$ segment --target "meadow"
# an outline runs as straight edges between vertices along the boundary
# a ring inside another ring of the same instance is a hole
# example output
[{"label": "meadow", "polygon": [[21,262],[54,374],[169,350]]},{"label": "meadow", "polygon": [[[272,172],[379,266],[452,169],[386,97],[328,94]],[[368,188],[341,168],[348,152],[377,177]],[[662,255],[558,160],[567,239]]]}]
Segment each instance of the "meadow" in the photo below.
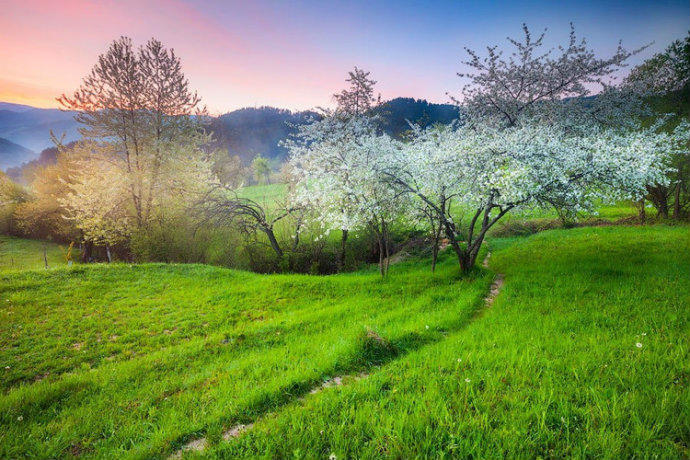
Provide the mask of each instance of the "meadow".
[{"label": "meadow", "polygon": [[[410,258],[393,266],[386,280],[373,268],[331,276],[263,275],[203,265],[113,264],[3,272],[0,276],[0,388],[0,457],[165,458],[178,452],[181,456],[297,458],[430,457],[640,457],[683,458],[690,455],[690,229],[685,225],[615,226],[546,231],[528,237],[491,238],[489,265],[462,277],[451,254],[443,252],[436,273],[431,274],[427,258]],[[504,275],[504,284],[490,308],[483,301],[497,273]],[[226,436],[231,427],[253,423],[253,427],[236,436]],[[202,439],[204,450],[180,450]],[[322,385],[338,376],[342,385]]]},{"label": "meadow", "polygon": [[[18,238],[4,235],[0,235],[0,272],[33,269],[45,268],[47,262],[48,268],[66,267],[68,263],[66,257],[69,250],[69,245],[59,245],[54,243]],[[71,258],[78,261],[78,250],[73,248]]]}]

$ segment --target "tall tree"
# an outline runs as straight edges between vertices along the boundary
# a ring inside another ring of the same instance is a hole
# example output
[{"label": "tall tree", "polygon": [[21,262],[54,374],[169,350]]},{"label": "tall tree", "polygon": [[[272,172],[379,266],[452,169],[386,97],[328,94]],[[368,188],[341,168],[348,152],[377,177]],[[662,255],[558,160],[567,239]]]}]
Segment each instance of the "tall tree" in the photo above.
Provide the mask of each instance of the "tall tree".
[{"label": "tall tree", "polygon": [[370,77],[370,72],[362,70],[355,66],[354,70],[349,72],[346,80],[349,84],[349,88],[344,89],[339,93],[334,94],[333,96],[337,104],[337,113],[348,115],[359,115],[364,114],[380,103],[380,94],[377,99],[374,95],[374,88],[377,82]]},{"label": "tall tree", "polygon": [[[346,81],[350,86],[333,95],[337,105],[336,109],[334,113],[326,113],[327,117],[347,118],[352,117],[363,117],[370,116],[373,108],[380,104],[380,95],[376,98],[374,88],[377,82],[370,77],[370,72],[359,68],[355,66],[354,70],[348,72],[348,77]],[[341,229],[341,245],[337,260],[338,271],[342,270],[345,264],[347,243],[349,232],[348,228],[343,227]],[[318,125],[319,129],[332,128],[334,124],[322,123],[324,124]],[[343,211],[351,204],[347,203],[342,203]],[[335,138],[339,134],[333,133]],[[336,122],[335,126],[339,126]],[[347,155],[343,153],[343,157]]]},{"label": "tall tree", "polygon": [[100,145],[106,145],[119,172],[124,175],[135,224],[138,228],[146,227],[150,222],[160,191],[166,186],[160,178],[166,162],[174,161],[175,154],[197,152],[202,144],[208,140],[203,132],[201,124],[204,113],[198,95],[190,90],[179,59],[173,50],[166,49],[158,40],[151,39],[142,47],[135,49],[130,38],[122,37],[112,43],[106,53],[99,56],[96,64],[72,96],[62,95],[58,100],[65,109],[77,111],[75,118],[81,125],[80,131],[84,138]]}]

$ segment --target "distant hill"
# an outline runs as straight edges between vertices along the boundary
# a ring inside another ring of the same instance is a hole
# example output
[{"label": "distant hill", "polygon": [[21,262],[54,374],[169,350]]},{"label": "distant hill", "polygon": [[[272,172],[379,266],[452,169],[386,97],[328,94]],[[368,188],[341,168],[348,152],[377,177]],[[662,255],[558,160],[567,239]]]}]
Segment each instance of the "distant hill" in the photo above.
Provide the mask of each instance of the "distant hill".
[{"label": "distant hill", "polygon": [[[20,165],[7,168],[6,172],[7,176],[14,180],[16,182],[23,183],[25,179],[24,172],[34,168],[56,163],[58,152],[58,147],[50,147],[40,152],[39,157],[35,157],[29,161],[24,162]],[[76,143],[73,141],[64,145],[68,148],[72,147]]]},{"label": "distant hill", "polygon": [[0,138],[0,170],[20,165],[32,159],[36,156],[36,153],[24,147],[4,138]]},{"label": "distant hill", "polygon": [[[272,107],[241,108],[212,119],[209,128],[214,135],[216,147],[227,149],[230,155],[237,155],[247,164],[256,156],[260,155],[278,162],[285,160],[287,152],[280,144],[301,125],[318,116],[314,111],[293,111]],[[66,143],[78,139],[78,125],[73,118],[73,113],[50,109],[41,109],[18,104],[0,103],[0,136],[28,150],[19,162],[8,163],[3,168],[36,159],[39,153],[53,146],[49,135],[51,128],[59,137],[64,131]],[[383,129],[391,135],[398,137],[410,128],[407,121],[425,126],[437,123],[447,124],[458,117],[458,110],[454,105],[430,103],[424,100],[409,98],[398,98],[382,103],[373,112],[380,116]],[[54,162],[54,150],[44,152],[34,165]],[[13,168],[9,175],[16,178],[22,177],[22,168]]]},{"label": "distant hill", "polygon": [[0,106],[0,137],[4,138],[35,152],[38,152],[53,145],[50,136],[51,129],[59,137],[65,133],[65,143],[80,138],[78,131],[78,124],[74,119],[74,112],[66,112],[55,109],[42,109],[19,104],[6,103],[2,102]]},{"label": "distant hill", "polygon": [[449,104],[442,104],[430,103],[424,99],[404,98],[397,98],[384,102],[372,111],[381,117],[384,130],[391,136],[398,137],[403,133],[411,129],[408,122],[425,127],[438,123],[448,124],[459,117],[459,111],[457,106]]},{"label": "distant hill", "polygon": [[307,111],[297,112],[271,107],[260,107],[258,108],[244,108],[227,113],[212,120],[211,127],[218,147],[226,148],[231,155],[238,155],[244,162],[248,162],[257,155],[272,159],[283,160],[288,152],[279,143],[297,130],[296,126],[307,123],[310,119],[317,116],[316,112]]},{"label": "distant hill", "polygon": [[[296,131],[296,127],[318,116],[316,112],[311,111],[293,112],[272,107],[260,107],[239,109],[221,116],[213,120],[211,129],[214,133],[218,146],[228,149],[230,155],[239,155],[246,163],[257,155],[280,161],[285,159],[287,152],[279,143]],[[389,134],[397,137],[409,129],[408,121],[425,127],[435,123],[447,124],[458,117],[458,109],[454,105],[429,103],[425,100],[409,98],[398,98],[385,102],[374,109],[374,113],[380,116],[383,129]]]}]

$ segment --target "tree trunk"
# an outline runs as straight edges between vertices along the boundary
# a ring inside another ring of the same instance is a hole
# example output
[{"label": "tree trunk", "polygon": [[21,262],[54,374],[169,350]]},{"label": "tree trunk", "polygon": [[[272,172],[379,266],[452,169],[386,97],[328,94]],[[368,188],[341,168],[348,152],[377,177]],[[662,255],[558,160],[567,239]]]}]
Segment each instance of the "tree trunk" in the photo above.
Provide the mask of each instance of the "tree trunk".
[{"label": "tree trunk", "polygon": [[681,186],[682,184],[680,182],[676,185],[674,197],[673,217],[675,220],[679,220],[680,218],[681,204],[680,206],[681,192]]},{"label": "tree trunk", "polygon": [[341,244],[340,251],[338,255],[337,266],[337,271],[340,272],[344,269],[346,254],[346,244],[348,236],[348,230],[343,229],[342,231]]},{"label": "tree trunk", "polygon": [[295,235],[294,236],[292,250],[295,251],[296,251],[299,245],[300,239],[300,231],[299,226],[298,226],[295,231]]},{"label": "tree trunk", "polygon": [[45,269],[47,270],[49,267],[48,268],[47,253],[47,245],[48,244],[44,243],[43,248],[43,253]]},{"label": "tree trunk", "polygon": [[669,215],[668,207],[668,203],[665,201],[661,201],[660,203],[659,201],[658,211],[660,216],[665,219],[668,219]]},{"label": "tree trunk", "polygon": [[106,251],[107,262],[110,263],[111,263],[112,260],[111,255],[110,248],[109,244],[106,243],[105,247]]},{"label": "tree trunk", "polygon": [[380,235],[377,235],[379,250],[379,267],[380,273],[382,277],[385,277],[383,259],[383,252],[384,254],[382,238]]},{"label": "tree trunk", "polygon": [[638,216],[641,223],[644,224],[646,223],[646,216],[645,199],[643,198],[638,204],[639,209],[638,210]]},{"label": "tree trunk", "polygon": [[82,262],[85,263],[89,263],[91,260],[91,256],[93,243],[89,241],[85,241],[84,244],[82,254]]},{"label": "tree trunk", "polygon": [[648,187],[649,198],[652,203],[656,209],[659,216],[665,219],[669,217],[668,197],[670,195],[667,187],[661,186],[657,186],[653,187]]},{"label": "tree trunk", "polygon": [[387,275],[390,263],[390,246],[389,239],[388,228],[386,224],[382,218],[382,232],[384,241],[385,257],[385,266],[384,270]]},{"label": "tree trunk", "polygon": [[282,258],[283,256],[283,252],[279,245],[272,228],[268,227],[264,227],[266,228],[262,228],[267,235],[269,239],[271,246],[278,256]]},{"label": "tree trunk", "polygon": [[[438,255],[439,251],[439,246],[440,238],[442,227],[441,223],[439,222],[438,228],[432,227],[434,230],[433,238],[432,257],[432,273],[434,273],[437,262]],[[433,220],[432,223],[433,226]]]}]

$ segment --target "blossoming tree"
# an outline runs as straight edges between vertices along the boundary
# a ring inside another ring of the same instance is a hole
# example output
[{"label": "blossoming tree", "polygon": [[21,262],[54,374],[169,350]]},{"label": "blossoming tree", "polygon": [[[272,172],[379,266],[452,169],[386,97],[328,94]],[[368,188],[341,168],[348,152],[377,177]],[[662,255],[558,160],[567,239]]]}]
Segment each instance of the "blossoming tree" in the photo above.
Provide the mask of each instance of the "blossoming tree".
[{"label": "blossoming tree", "polygon": [[[381,172],[391,186],[415,197],[418,207],[435,212],[464,272],[473,267],[488,230],[510,211],[520,207],[554,205],[574,211],[590,208],[595,200],[640,197],[646,184],[666,182],[669,155],[681,151],[688,138],[688,125],[683,123],[672,133],[659,132],[658,126],[642,129],[637,121],[645,111],[643,95],[624,86],[615,86],[611,78],[632,54],[621,47],[610,58],[600,59],[571,31],[568,44],[555,50],[542,52],[544,34],[534,40],[524,25],[524,40],[508,39],[516,50],[507,58],[495,47],[489,47],[485,59],[469,49],[470,60],[465,63],[472,71],[459,76],[469,79],[462,103],[464,118],[453,128],[416,130],[412,141],[393,153]],[[453,218],[451,200],[459,205],[460,217]],[[589,97],[596,86],[601,90],[595,97]]]},{"label": "blossoming tree", "polygon": [[379,262],[381,274],[386,275],[389,250],[388,228],[391,220],[401,211],[401,194],[386,183],[382,174],[384,161],[391,156],[393,150],[399,149],[399,144],[385,134],[378,133],[375,122],[366,116],[356,115],[345,117],[331,115],[300,128],[296,137],[286,143],[290,153],[290,166],[295,179],[295,184],[292,198],[294,205],[312,210],[312,218],[319,223],[325,233],[335,230],[352,231],[364,228],[370,228],[377,237],[380,257]]},{"label": "blossoming tree", "polygon": [[[418,206],[434,210],[464,272],[473,267],[488,230],[510,211],[530,206],[542,206],[557,202],[574,210],[591,209],[596,201],[638,197],[644,193],[646,183],[667,181],[668,167],[666,157],[683,150],[683,143],[690,139],[688,125],[681,125],[672,133],[659,132],[652,128],[623,131],[592,124],[576,133],[557,125],[532,124],[503,128],[481,124],[466,124],[455,129],[449,128],[418,131],[414,140],[393,153],[382,173],[393,187],[414,196]],[[459,216],[453,216],[452,211],[458,211]],[[450,207],[454,201],[459,207]]]}]

